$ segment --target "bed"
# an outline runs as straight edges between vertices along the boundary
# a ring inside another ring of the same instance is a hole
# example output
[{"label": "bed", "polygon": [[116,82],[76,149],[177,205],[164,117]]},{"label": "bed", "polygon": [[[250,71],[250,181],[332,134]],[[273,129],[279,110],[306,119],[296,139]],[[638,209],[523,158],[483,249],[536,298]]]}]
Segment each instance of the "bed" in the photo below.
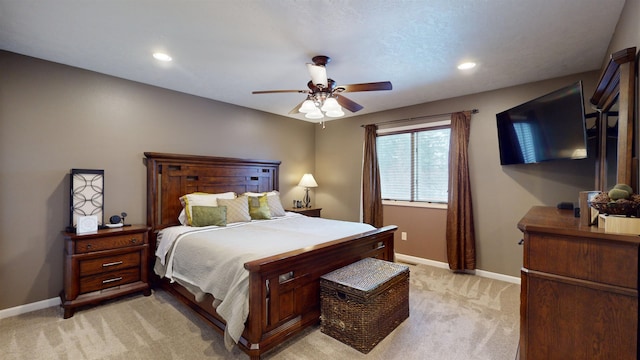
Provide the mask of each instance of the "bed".
[{"label": "bed", "polygon": [[[368,230],[322,243],[288,250],[244,263],[248,279],[248,315],[237,344],[252,359],[260,359],[261,355],[310,326],[318,323],[320,314],[320,293],[319,278],[324,274],[366,257],[372,257],[392,261],[394,257],[393,238],[396,226]],[[179,198],[183,195],[196,192],[213,193],[233,192],[240,195],[248,192],[261,193],[278,190],[280,161],[269,161],[145,152],[145,160],[147,171],[147,222],[151,229],[149,239],[151,248],[156,250],[158,234],[180,225],[178,217],[183,208]],[[178,281],[172,282],[154,275],[153,286],[163,288],[197,313],[221,333],[225,333],[227,324],[214,308],[214,297],[208,293],[195,295]],[[155,251],[150,251],[149,266],[153,267],[156,262]]]}]

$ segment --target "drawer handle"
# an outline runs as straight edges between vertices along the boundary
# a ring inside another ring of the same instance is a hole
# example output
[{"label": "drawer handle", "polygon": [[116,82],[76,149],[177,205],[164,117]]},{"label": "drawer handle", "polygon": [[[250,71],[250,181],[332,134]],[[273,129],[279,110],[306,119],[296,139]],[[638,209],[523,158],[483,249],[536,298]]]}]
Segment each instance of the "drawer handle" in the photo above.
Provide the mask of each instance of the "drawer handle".
[{"label": "drawer handle", "polygon": [[103,267],[107,267],[112,266],[123,264],[123,261],[119,261],[115,262],[107,263],[102,264]]},{"label": "drawer handle", "polygon": [[122,280],[122,277],[116,277],[118,278],[106,279],[108,280],[103,280],[102,283],[105,284],[118,281]]},{"label": "drawer handle", "polygon": [[91,249],[92,247],[92,245],[91,244],[87,244],[86,247],[87,249]]},{"label": "drawer handle", "polygon": [[135,244],[137,241],[137,239],[133,238],[129,241],[133,244]]}]

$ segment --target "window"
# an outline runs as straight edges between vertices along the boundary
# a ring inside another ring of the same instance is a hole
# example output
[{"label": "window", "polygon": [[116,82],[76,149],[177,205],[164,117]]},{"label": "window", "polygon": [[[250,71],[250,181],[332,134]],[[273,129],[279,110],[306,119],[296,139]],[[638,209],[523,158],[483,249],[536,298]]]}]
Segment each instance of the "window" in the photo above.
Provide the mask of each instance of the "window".
[{"label": "window", "polygon": [[419,202],[448,203],[448,173],[450,129],[450,121],[418,125],[417,126],[378,130],[377,143],[377,152],[381,176],[381,191],[383,200],[390,200]]}]

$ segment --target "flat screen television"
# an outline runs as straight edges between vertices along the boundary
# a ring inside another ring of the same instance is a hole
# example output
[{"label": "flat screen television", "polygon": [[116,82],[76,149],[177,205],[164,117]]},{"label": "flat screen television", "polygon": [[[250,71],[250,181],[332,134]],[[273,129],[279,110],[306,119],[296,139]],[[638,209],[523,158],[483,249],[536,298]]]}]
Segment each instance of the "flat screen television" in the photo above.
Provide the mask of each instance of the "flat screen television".
[{"label": "flat screen television", "polygon": [[565,159],[582,159],[587,157],[587,143],[582,82],[578,81],[572,84],[502,112],[496,114],[500,156],[501,165],[538,163],[547,161]]}]

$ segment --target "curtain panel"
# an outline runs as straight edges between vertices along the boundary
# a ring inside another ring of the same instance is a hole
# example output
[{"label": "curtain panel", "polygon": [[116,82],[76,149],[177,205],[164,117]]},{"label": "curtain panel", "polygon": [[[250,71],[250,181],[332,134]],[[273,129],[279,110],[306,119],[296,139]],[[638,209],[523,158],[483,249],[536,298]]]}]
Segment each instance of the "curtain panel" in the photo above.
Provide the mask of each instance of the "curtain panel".
[{"label": "curtain panel", "polygon": [[365,126],[365,135],[363,163],[362,192],[363,222],[378,228],[383,226],[383,211],[381,193],[380,173],[379,169],[376,146],[376,139],[377,125],[371,124]]},{"label": "curtain panel", "polygon": [[450,140],[448,202],[446,232],[447,256],[450,269],[456,271],[474,270],[476,266],[475,235],[468,161],[468,148],[470,128],[471,112],[454,112],[451,117],[451,135]]}]

